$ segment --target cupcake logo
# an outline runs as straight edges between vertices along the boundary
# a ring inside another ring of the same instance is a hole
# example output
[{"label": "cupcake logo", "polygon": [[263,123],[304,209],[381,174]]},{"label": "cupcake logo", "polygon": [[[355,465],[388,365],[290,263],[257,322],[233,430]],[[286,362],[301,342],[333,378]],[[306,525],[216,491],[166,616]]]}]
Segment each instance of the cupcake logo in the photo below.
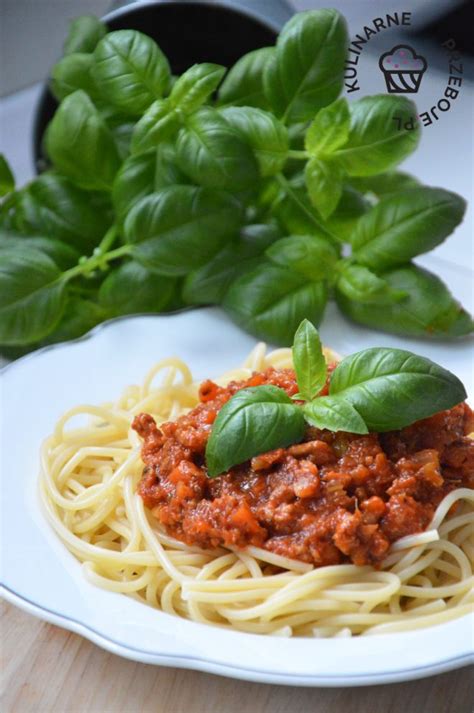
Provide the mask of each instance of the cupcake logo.
[{"label": "cupcake logo", "polygon": [[423,75],[427,68],[427,63],[425,58],[421,55],[417,55],[414,49],[407,45],[397,45],[391,50],[383,54],[379,60],[379,66],[384,76],[388,93],[417,93],[420,86]]}]

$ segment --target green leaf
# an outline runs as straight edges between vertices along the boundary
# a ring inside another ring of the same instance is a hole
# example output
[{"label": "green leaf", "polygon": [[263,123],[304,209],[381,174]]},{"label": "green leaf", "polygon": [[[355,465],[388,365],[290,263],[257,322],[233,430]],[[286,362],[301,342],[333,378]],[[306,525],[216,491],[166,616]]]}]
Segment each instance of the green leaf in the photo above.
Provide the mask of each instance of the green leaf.
[{"label": "green leaf", "polygon": [[169,302],[175,289],[176,281],[153,272],[136,262],[129,261],[111,271],[102,284],[99,291],[99,303],[113,316],[137,313],[153,313],[163,311]]},{"label": "green leaf", "polygon": [[157,191],[168,186],[179,184],[188,184],[189,180],[186,175],[182,172],[177,164],[176,147],[170,143],[164,143],[159,145],[156,154],[156,162],[154,182],[154,190]]},{"label": "green leaf", "polygon": [[298,13],[285,25],[278,38],[275,54],[271,57],[264,71],[264,81],[265,93],[277,117],[284,117],[288,124],[311,120],[318,110],[334,101],[342,90],[344,70],[348,41],[345,19],[335,10],[324,9]]},{"label": "green leaf", "polygon": [[77,53],[67,55],[54,65],[51,74],[51,79],[50,84],[52,93],[59,102],[67,96],[78,90],[83,90],[94,102],[100,101],[101,95],[97,86],[92,76],[91,70],[94,63],[93,55],[84,53]]},{"label": "green leaf", "polygon": [[266,65],[275,52],[274,47],[265,47],[250,52],[241,57],[229,71],[219,89],[218,96],[218,105],[251,106],[265,109],[269,108],[268,102],[264,94],[263,83],[263,73]]},{"label": "green leaf", "polygon": [[260,265],[260,258],[266,247],[278,238],[280,234],[275,225],[249,225],[242,230],[240,238],[232,241],[203,266],[186,277],[183,289],[183,297],[188,304],[220,304],[232,282],[241,274]]},{"label": "green leaf", "polygon": [[25,250],[31,249],[38,250],[51,258],[61,270],[65,270],[75,265],[78,261],[80,257],[79,251],[67,244],[53,238],[48,238],[41,236],[25,236],[21,234],[10,231],[0,230],[0,250],[20,247]]},{"label": "green leaf", "polygon": [[338,305],[344,314],[358,323],[373,328],[397,334],[417,337],[452,338],[466,335],[474,332],[474,323],[471,317],[454,298],[440,279],[431,273],[414,265],[407,265],[381,274],[392,290],[407,292],[407,297],[399,302],[391,304],[363,304],[348,298],[338,289],[336,295]]},{"label": "green leaf", "polygon": [[167,59],[158,46],[149,36],[134,30],[120,30],[108,34],[101,40],[95,49],[93,75],[106,100],[122,111],[133,116],[140,116],[157,99],[161,98],[170,86],[170,69]]},{"label": "green leaf", "polygon": [[406,190],[419,187],[421,183],[413,176],[405,172],[397,171],[393,171],[380,174],[374,176],[358,177],[351,178],[350,183],[356,190],[365,193],[370,193],[381,199]]},{"label": "green leaf", "polygon": [[267,249],[266,254],[274,264],[298,273],[308,279],[312,280],[327,279],[334,270],[338,255],[333,246],[325,239],[314,236],[295,235],[278,240]]},{"label": "green leaf", "polygon": [[159,143],[167,141],[173,137],[177,132],[179,128],[179,121],[177,115],[172,109],[169,100],[156,100],[148,109],[142,117],[136,124],[132,135],[131,148],[132,153],[140,153],[146,151],[151,148],[156,148]]},{"label": "green leaf", "polygon": [[37,341],[47,335],[57,324],[64,308],[65,296],[65,283],[60,280],[61,272],[50,258],[38,250],[17,247],[0,250],[0,345],[23,345]]},{"label": "green leaf", "polygon": [[133,131],[135,127],[134,123],[126,121],[117,123],[109,123],[109,127],[111,131],[121,160],[125,160],[129,156]]},{"label": "green leaf", "polygon": [[41,344],[53,344],[67,341],[81,337],[110,316],[103,308],[90,299],[84,299],[73,296],[69,296],[66,303],[63,315],[55,329],[50,333],[46,337]]},{"label": "green leaf", "polygon": [[132,210],[125,221],[125,237],[127,242],[133,245],[132,256],[145,266],[163,275],[175,276],[183,275],[204,264],[215,255],[239,228],[241,219],[241,207],[232,196],[221,191],[204,189],[192,186],[171,186],[141,200]]},{"label": "green leaf", "polygon": [[13,174],[9,165],[4,155],[0,153],[0,197],[2,197],[13,191],[15,187],[15,180]]},{"label": "green leaf", "polygon": [[180,131],[176,145],[178,166],[196,183],[209,188],[220,188],[235,191],[244,190],[255,184],[258,179],[258,167],[250,147],[215,109],[203,108],[187,119],[186,127]]},{"label": "green leaf", "polygon": [[368,304],[389,304],[400,301],[408,295],[405,291],[392,289],[386,280],[378,276],[365,267],[351,263],[340,263],[339,267],[340,271],[340,275],[337,281],[337,288],[349,299]]},{"label": "green leaf", "polygon": [[120,165],[120,158],[112,134],[89,98],[83,91],[77,91],[64,99],[49,125],[47,135],[47,152],[56,168],[63,174],[82,188],[93,190],[110,190],[114,178]]},{"label": "green leaf", "polygon": [[405,263],[414,257],[432,249],[444,241],[462,220],[466,206],[465,200],[455,193],[436,188],[419,187],[395,194],[383,200],[359,219],[351,238],[354,254],[357,260],[366,266],[381,270]]},{"label": "green leaf", "polygon": [[298,386],[299,394],[304,400],[309,401],[317,396],[325,384],[327,373],[327,367],[325,358],[322,349],[322,345],[318,332],[312,323],[305,318],[299,326],[295,334],[293,343],[292,352],[293,360]]},{"label": "green leaf", "polygon": [[64,45],[64,54],[69,55],[75,53],[92,53],[100,40],[106,35],[107,29],[106,25],[100,21],[97,17],[90,15],[85,15],[76,18],[70,22],[68,35]]},{"label": "green leaf", "polygon": [[341,241],[350,242],[357,220],[369,210],[371,206],[361,193],[346,185],[343,188],[341,198],[335,210],[327,220],[325,224],[332,234],[338,237]]},{"label": "green leaf", "polygon": [[133,206],[146,196],[151,194],[155,189],[155,176],[157,156],[157,150],[150,150],[149,152],[131,156],[125,160],[115,178],[112,191],[112,201],[118,216],[120,223],[124,220]]},{"label": "green leaf", "polygon": [[348,402],[336,396],[326,396],[317,398],[309,403],[304,404],[303,409],[305,420],[311,425],[320,429],[326,429],[332,431],[342,431],[351,433],[362,434],[368,433],[368,429],[364,421],[356,409]]},{"label": "green leaf", "polygon": [[109,201],[79,189],[66,178],[56,174],[43,174],[32,182],[19,193],[15,213],[15,224],[17,229],[23,233],[47,236],[68,244],[78,250],[83,254],[90,253],[102,238],[112,222],[111,208]]},{"label": "green leaf", "polygon": [[221,114],[251,148],[254,152],[260,168],[260,174],[264,177],[278,174],[283,168],[287,159],[289,147],[288,133],[286,127],[272,114],[261,109],[249,107],[228,107],[221,110]]},{"label": "green leaf", "polygon": [[300,235],[312,235],[320,237],[332,243],[335,247],[339,248],[339,242],[337,236],[331,232],[326,221],[322,220],[320,215],[309,200],[308,193],[304,181],[304,175],[300,174],[287,181],[285,186],[281,188],[279,196],[273,202],[271,210],[272,215],[276,218],[285,233]]},{"label": "green leaf", "polygon": [[416,120],[417,112],[416,106],[406,98],[386,95],[365,96],[350,105],[351,123],[349,138],[346,144],[334,153],[350,176],[370,176],[392,169],[414,151],[419,143],[420,135],[420,128],[407,128],[411,119]]},{"label": "green leaf", "polygon": [[305,317],[318,326],[322,318],[327,300],[327,288],[324,282],[305,281],[300,274],[263,262],[260,266],[239,277],[231,286],[224,299],[223,306],[237,324],[252,334],[271,343],[287,346],[292,344],[294,332]]},{"label": "green leaf", "polygon": [[187,184],[188,180],[176,165],[176,154],[173,146],[167,143],[159,144],[158,149],[153,149],[141,154],[133,155],[126,159],[117,175],[113,185],[112,196],[113,203],[121,221],[125,219],[132,207],[144,197],[163,188],[178,184]]},{"label": "green leaf", "polygon": [[347,99],[340,98],[328,106],[324,107],[318,111],[317,115],[308,128],[305,137],[305,147],[308,152],[315,156],[325,156],[332,153],[343,146],[348,141],[350,126],[350,114]]},{"label": "green leaf", "polygon": [[342,193],[342,183],[344,174],[341,168],[337,163],[328,161],[322,161],[314,157],[307,162],[305,170],[305,178],[309,196],[312,203],[324,219],[327,219],[335,210],[340,200]]},{"label": "green leaf", "polygon": [[342,360],[331,375],[329,391],[330,396],[336,396],[350,403],[359,413],[371,431],[382,432],[403,428],[417,421],[454,406],[468,397],[461,382],[455,375],[428,359],[404,350],[376,347],[361,351]]},{"label": "green leaf", "polygon": [[226,68],[221,65],[209,63],[194,64],[177,80],[172,89],[170,96],[170,103],[173,108],[178,108],[186,114],[192,113],[202,106],[217,88],[226,72]]},{"label": "green leaf", "polygon": [[206,463],[209,477],[214,477],[257,455],[276,448],[285,447],[298,442],[303,438],[305,426],[302,408],[293,403],[284,390],[272,385],[263,385],[239,390],[221,409],[214,423],[206,449]]}]

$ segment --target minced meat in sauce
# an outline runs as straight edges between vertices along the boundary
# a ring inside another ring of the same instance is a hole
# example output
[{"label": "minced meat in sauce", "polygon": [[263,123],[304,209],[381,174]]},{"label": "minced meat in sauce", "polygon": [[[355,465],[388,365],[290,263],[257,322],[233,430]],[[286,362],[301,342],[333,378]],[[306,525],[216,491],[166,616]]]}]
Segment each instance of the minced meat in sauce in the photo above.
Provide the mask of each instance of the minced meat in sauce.
[{"label": "minced meat in sauce", "polygon": [[474,442],[465,436],[474,429],[474,414],[465,403],[392,433],[362,435],[307,428],[303,442],[262,454],[214,479],[208,478],[205,463],[205,448],[215,419],[220,409],[238,389],[265,384],[273,384],[284,389],[290,396],[298,393],[294,370],[269,368],[245,381],[232,382],[224,388],[206,380],[200,387],[200,404],[173,422],[164,423],[158,428],[150,414],[139,414],[132,425],[144,440],[142,455],[145,467],[138,491],[144,502],[171,535],[188,544],[208,548],[222,545],[240,547],[255,545],[280,555],[319,566],[343,563],[380,565],[393,541],[404,536],[422,531],[427,527],[438,504],[447,493],[461,486],[474,488]]}]

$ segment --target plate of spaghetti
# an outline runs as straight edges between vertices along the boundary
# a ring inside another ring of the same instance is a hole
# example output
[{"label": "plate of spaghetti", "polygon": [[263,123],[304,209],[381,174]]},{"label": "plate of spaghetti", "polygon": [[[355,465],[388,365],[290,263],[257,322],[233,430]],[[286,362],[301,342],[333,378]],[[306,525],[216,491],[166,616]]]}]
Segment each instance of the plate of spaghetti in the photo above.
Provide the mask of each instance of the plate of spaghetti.
[{"label": "plate of spaghetti", "polygon": [[388,336],[373,348],[363,331],[324,330],[321,335],[306,321],[299,326],[292,349],[270,349],[242,332],[217,309],[207,308],[165,316],[140,316],[112,321],[76,342],[43,349],[8,366],[3,373],[4,416],[2,466],[4,550],[2,579],[6,598],[42,618],[79,633],[112,652],[138,661],[198,669],[249,680],[298,685],[361,685],[417,678],[468,664],[472,659],[474,480],[474,419],[462,381],[469,345],[452,348],[407,341],[403,350]]}]

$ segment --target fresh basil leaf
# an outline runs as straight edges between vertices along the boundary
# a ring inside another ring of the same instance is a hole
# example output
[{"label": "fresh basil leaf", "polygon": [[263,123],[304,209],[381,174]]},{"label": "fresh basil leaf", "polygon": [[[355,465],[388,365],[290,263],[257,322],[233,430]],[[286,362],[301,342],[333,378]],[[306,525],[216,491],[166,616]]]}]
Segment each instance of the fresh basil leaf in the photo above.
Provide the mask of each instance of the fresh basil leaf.
[{"label": "fresh basil leaf", "polygon": [[418,420],[426,418],[442,410],[451,408],[466,399],[467,395],[461,382],[455,375],[428,359],[404,350],[374,347],[364,350],[343,359],[331,375],[329,391],[330,396],[336,396],[350,403],[359,413],[371,431],[382,432],[403,428]]},{"label": "fresh basil leaf", "polygon": [[155,176],[157,156],[157,150],[151,150],[145,153],[130,156],[125,160],[115,178],[112,190],[112,201],[118,216],[119,222],[123,222],[132,207],[140,201],[144,197],[154,192],[155,188]]},{"label": "fresh basil leaf", "polygon": [[80,257],[79,251],[65,243],[53,238],[48,238],[41,236],[25,236],[21,234],[10,231],[6,231],[2,229],[0,232],[0,250],[20,247],[25,250],[29,249],[38,250],[48,256],[61,270],[65,270],[77,264]]},{"label": "fresh basil leaf", "polygon": [[285,25],[278,38],[275,53],[270,59],[264,70],[264,83],[265,93],[277,117],[284,117],[288,124],[311,120],[318,110],[334,101],[342,90],[344,70],[348,40],[345,19],[335,10],[324,9],[298,13]]},{"label": "fresh basil leaf", "polygon": [[161,98],[170,86],[170,70],[168,61],[156,43],[149,36],[134,30],[119,30],[108,34],[101,40],[95,49],[93,75],[97,84],[108,101],[122,111],[133,116],[138,116],[147,110],[154,100]]},{"label": "fresh basil leaf", "polygon": [[440,279],[431,273],[414,265],[407,265],[381,274],[392,290],[407,292],[407,296],[402,301],[388,305],[370,304],[363,304],[348,298],[337,288],[336,293],[337,303],[343,313],[357,323],[392,333],[416,337],[451,338],[467,335],[474,331],[474,323],[471,317],[454,298]]},{"label": "fresh basil leaf", "polygon": [[76,18],[70,22],[69,31],[67,38],[64,44],[64,54],[69,55],[75,53],[92,53],[100,40],[106,35],[107,29],[106,25],[100,21],[97,17],[90,15],[85,15]]},{"label": "fresh basil leaf", "polygon": [[284,390],[272,385],[263,385],[239,390],[221,409],[213,425],[206,449],[206,463],[209,477],[215,477],[261,453],[281,447],[285,447],[298,442],[303,438],[305,427],[303,410],[292,402]]},{"label": "fresh basil leaf", "polygon": [[84,53],[67,54],[52,68],[50,85],[52,93],[59,102],[67,96],[78,90],[84,90],[94,102],[100,100],[101,95],[91,73],[91,70],[94,63],[93,55]]},{"label": "fresh basil leaf", "polygon": [[154,190],[157,191],[168,186],[179,184],[188,184],[189,180],[186,175],[182,172],[177,164],[177,160],[176,149],[174,145],[170,143],[163,143],[158,146],[156,154],[156,164],[154,182]]},{"label": "fresh basil leaf", "polygon": [[305,169],[305,178],[309,196],[311,201],[323,218],[327,219],[335,210],[341,198],[344,174],[341,168],[336,162],[326,161],[313,157],[307,163]]},{"label": "fresh basil leaf", "polygon": [[304,400],[309,401],[316,397],[326,383],[327,367],[325,358],[323,353],[321,341],[317,330],[309,320],[304,319],[299,326],[295,334],[292,349],[292,353],[299,394]]},{"label": "fresh basil leaf", "polygon": [[172,144],[164,143],[159,145],[158,149],[152,149],[141,154],[133,155],[125,160],[115,179],[112,192],[112,200],[119,217],[122,222],[133,206],[144,197],[169,186],[188,183],[187,177],[181,172],[176,163],[176,153]]},{"label": "fresh basil leaf", "polygon": [[405,291],[392,289],[386,280],[378,276],[367,268],[363,266],[351,263],[343,264],[342,261],[339,265],[339,277],[337,281],[337,288],[349,299],[368,304],[390,304],[404,299],[407,295]]},{"label": "fresh basil leaf", "polygon": [[55,329],[42,341],[41,345],[49,344],[53,344],[79,338],[91,330],[100,323],[111,316],[106,310],[91,299],[84,299],[74,296],[69,296],[66,303],[63,315]]},{"label": "fresh basil leaf", "polygon": [[367,199],[360,193],[349,186],[343,185],[341,198],[335,210],[327,220],[325,224],[330,232],[342,241],[346,242],[350,242],[357,220],[369,210],[371,205]]},{"label": "fresh basil leaf", "polygon": [[172,110],[169,100],[156,100],[148,109],[137,123],[132,134],[131,149],[132,153],[140,153],[146,151],[151,148],[156,148],[159,143],[167,141],[173,137],[177,132],[179,127],[179,122],[176,113]]},{"label": "fresh basil leaf", "polygon": [[114,139],[120,158],[123,162],[130,154],[130,150],[132,137],[135,126],[133,122],[123,122],[108,124]]},{"label": "fresh basil leaf", "polygon": [[129,261],[111,271],[106,277],[99,290],[99,303],[113,316],[137,313],[159,312],[165,309],[171,298],[176,286],[176,281],[153,272],[136,262]]},{"label": "fresh basil leaf", "polygon": [[120,165],[120,158],[112,134],[87,94],[79,90],[68,96],[63,100],[49,125],[47,135],[47,152],[55,167],[63,174],[82,188],[93,190],[110,190],[114,178]]},{"label": "fresh basil leaf", "polygon": [[84,254],[92,252],[93,248],[99,243],[112,222],[112,213],[109,201],[97,195],[88,193],[77,187],[66,178],[56,174],[43,174],[32,182],[19,193],[15,213],[15,227],[20,231],[27,234],[36,234],[53,238],[69,245]]},{"label": "fresh basil leaf", "polygon": [[226,246],[214,257],[200,268],[190,273],[185,279],[183,289],[183,298],[188,305],[198,304],[220,304],[234,279],[244,271],[256,266],[260,258],[250,257],[242,257],[241,244],[237,241]]},{"label": "fresh basil leaf", "polygon": [[327,285],[323,282],[305,281],[301,275],[264,262],[260,266],[240,276],[230,287],[223,301],[224,308],[236,323],[251,334],[275,344],[287,346],[292,343],[294,334],[302,319],[307,318],[315,324],[320,324],[327,301]]},{"label": "fresh basil leaf", "polygon": [[9,165],[4,155],[0,153],[0,197],[2,197],[13,191],[15,187],[15,180],[13,174]]},{"label": "fresh basil leaf", "polygon": [[192,113],[202,106],[217,88],[226,72],[226,68],[221,65],[209,63],[194,64],[177,80],[172,89],[169,100],[173,108],[178,108],[186,114]]},{"label": "fresh basil leaf", "polygon": [[250,52],[241,57],[229,71],[218,90],[218,105],[250,106],[266,109],[270,106],[264,94],[263,83],[263,74],[265,66],[276,50],[272,47],[265,47]]},{"label": "fresh basil leaf", "polygon": [[274,264],[298,273],[308,279],[312,280],[327,279],[334,270],[338,255],[332,244],[323,238],[315,236],[294,235],[289,237],[283,238],[274,243],[267,249],[266,254]]},{"label": "fresh basil leaf", "polygon": [[239,239],[234,240],[227,245],[208,262],[200,268],[187,276],[184,283],[183,292],[183,297],[188,304],[220,304],[233,280],[241,274],[260,265],[260,258],[266,247],[276,240],[280,234],[275,225],[249,225],[242,230]]},{"label": "fresh basil leaf", "polygon": [[337,396],[326,396],[317,398],[308,403],[304,404],[303,409],[305,420],[311,425],[320,429],[326,429],[332,431],[342,431],[359,434],[368,434],[368,429],[363,419],[355,408],[348,402]]},{"label": "fresh basil leaf", "polygon": [[325,156],[344,146],[348,140],[350,127],[350,114],[347,99],[341,98],[331,104],[319,110],[306,132],[305,139],[305,147],[308,152],[315,156]]},{"label": "fresh basil leaf", "polygon": [[244,248],[250,254],[255,255],[260,255],[272,244],[281,237],[281,233],[275,221],[266,223],[245,225],[241,230],[240,235]]},{"label": "fresh basil leaf", "polygon": [[203,265],[216,254],[238,229],[242,218],[240,204],[231,196],[221,191],[204,189],[192,186],[170,186],[141,200],[132,210],[126,219],[124,229],[126,241],[133,245],[132,256],[145,266],[163,275],[176,276],[183,275]]},{"label": "fresh basil leaf", "polygon": [[332,243],[335,247],[339,248],[339,242],[337,236],[327,227],[327,223],[321,219],[320,215],[309,200],[308,193],[304,181],[304,175],[297,175],[288,182],[290,193],[285,189],[281,189],[279,195],[273,202],[271,212],[278,222],[283,232],[290,234],[313,235],[327,240]]},{"label": "fresh basil leaf", "polygon": [[386,95],[365,96],[350,105],[351,123],[349,138],[346,144],[335,152],[349,176],[371,176],[393,168],[415,150],[419,142],[420,136],[420,127],[410,128],[417,117],[417,107],[406,98]]},{"label": "fresh basil leaf", "polygon": [[359,219],[351,238],[354,255],[359,262],[369,267],[382,270],[406,263],[412,258],[432,249],[445,240],[462,220],[467,205],[462,197],[456,194],[439,188],[419,187],[395,194],[381,201]]},{"label": "fresh basil leaf", "polygon": [[186,126],[180,131],[176,145],[178,166],[196,183],[209,188],[220,188],[234,191],[245,190],[258,181],[258,167],[250,147],[215,109],[203,108],[187,119]]},{"label": "fresh basil leaf", "polygon": [[63,312],[65,300],[65,283],[60,280],[61,272],[53,261],[43,253],[30,247],[26,249],[18,247],[0,250],[0,343],[4,345],[25,345],[36,341],[44,337],[55,327]]},{"label": "fresh basil leaf", "polygon": [[363,193],[370,193],[381,199],[406,190],[419,187],[420,183],[413,175],[398,170],[372,176],[360,177],[352,177],[349,182],[355,189]]},{"label": "fresh basil leaf", "polygon": [[288,133],[286,127],[272,114],[261,109],[250,107],[226,107],[219,112],[253,150],[259,165],[261,175],[265,177],[277,174],[283,169],[288,155],[289,145]]}]

